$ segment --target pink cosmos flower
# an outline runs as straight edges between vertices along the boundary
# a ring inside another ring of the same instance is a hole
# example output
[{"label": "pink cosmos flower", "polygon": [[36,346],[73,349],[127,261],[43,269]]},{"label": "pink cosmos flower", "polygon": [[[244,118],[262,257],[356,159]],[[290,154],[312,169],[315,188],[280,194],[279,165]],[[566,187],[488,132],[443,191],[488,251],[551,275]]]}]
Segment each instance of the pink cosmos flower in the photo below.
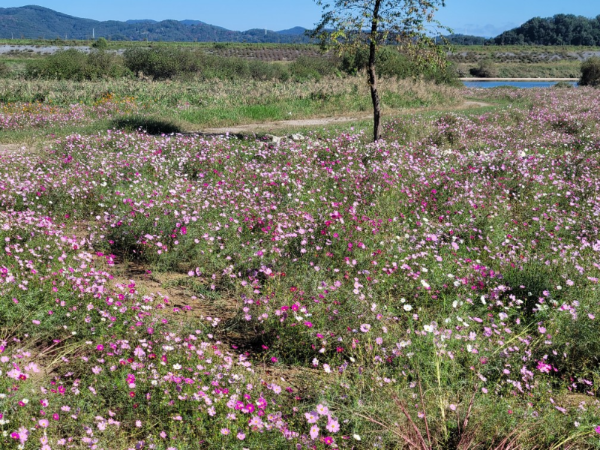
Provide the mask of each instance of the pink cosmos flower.
[{"label": "pink cosmos flower", "polygon": [[317,425],[313,425],[310,430],[310,435],[311,439],[315,440],[318,436],[320,431]]},{"label": "pink cosmos flower", "polygon": [[337,433],[338,432],[340,428],[339,424],[337,420],[330,420],[327,425],[326,428],[329,432],[333,433]]},{"label": "pink cosmos flower", "polygon": [[318,412],[312,411],[308,413],[305,413],[305,417],[307,421],[309,424],[313,424],[317,422],[319,417],[317,413]]},{"label": "pink cosmos flower", "polygon": [[329,411],[327,406],[320,404],[318,404],[316,408],[318,414],[322,416],[325,416],[329,414]]}]

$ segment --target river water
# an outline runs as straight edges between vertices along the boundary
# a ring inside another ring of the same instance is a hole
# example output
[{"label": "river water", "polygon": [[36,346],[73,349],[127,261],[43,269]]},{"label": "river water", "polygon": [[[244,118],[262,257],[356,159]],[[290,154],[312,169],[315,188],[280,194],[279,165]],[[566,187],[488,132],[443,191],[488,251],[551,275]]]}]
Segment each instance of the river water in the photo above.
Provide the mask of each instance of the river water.
[{"label": "river water", "polygon": [[[550,87],[558,83],[557,82],[541,81],[465,81],[464,84],[466,87],[473,88],[484,88],[505,87],[509,86],[519,88],[545,88]],[[577,82],[570,82],[568,83],[574,86],[577,86]]]}]

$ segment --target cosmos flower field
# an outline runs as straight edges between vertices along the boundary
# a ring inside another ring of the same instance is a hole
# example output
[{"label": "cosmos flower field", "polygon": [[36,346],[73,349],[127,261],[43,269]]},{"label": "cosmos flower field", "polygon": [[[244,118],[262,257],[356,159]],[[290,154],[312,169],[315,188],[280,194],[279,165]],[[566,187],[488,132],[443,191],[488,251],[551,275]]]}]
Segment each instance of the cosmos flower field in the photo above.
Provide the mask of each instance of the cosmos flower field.
[{"label": "cosmos flower field", "polygon": [[[72,135],[52,140],[42,152],[0,153],[0,448],[5,449],[233,449],[254,448],[575,449],[600,448],[600,338],[600,90],[580,89],[464,91],[465,95],[500,104],[486,112],[409,116],[387,122],[383,141],[368,144],[368,130],[273,144],[260,139],[172,135],[156,136],[112,130],[94,135]],[[40,121],[23,118],[23,109],[3,105],[2,121],[20,127],[43,127],[44,109]]]}]

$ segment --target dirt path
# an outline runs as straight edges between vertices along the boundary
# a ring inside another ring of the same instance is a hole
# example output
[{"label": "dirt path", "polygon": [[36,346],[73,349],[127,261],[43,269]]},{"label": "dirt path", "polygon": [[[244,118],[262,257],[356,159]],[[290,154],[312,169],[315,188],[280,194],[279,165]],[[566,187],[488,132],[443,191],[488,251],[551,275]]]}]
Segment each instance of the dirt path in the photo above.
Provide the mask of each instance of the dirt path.
[{"label": "dirt path", "polygon": [[[370,120],[372,117],[372,113],[352,116],[343,116],[295,120],[274,121],[219,128],[208,128],[201,131],[200,134],[214,134],[216,135],[230,133],[230,134],[249,133],[261,131],[284,129],[299,127],[323,126],[337,124],[341,124],[359,120]],[[477,101],[466,101],[458,106],[407,109],[399,111],[403,114],[421,112],[434,111],[457,110],[472,108],[487,107],[494,106],[488,103]]]},{"label": "dirt path", "polygon": [[0,144],[0,157],[5,156],[7,156],[17,154],[24,151],[23,149],[24,145],[14,144]]}]

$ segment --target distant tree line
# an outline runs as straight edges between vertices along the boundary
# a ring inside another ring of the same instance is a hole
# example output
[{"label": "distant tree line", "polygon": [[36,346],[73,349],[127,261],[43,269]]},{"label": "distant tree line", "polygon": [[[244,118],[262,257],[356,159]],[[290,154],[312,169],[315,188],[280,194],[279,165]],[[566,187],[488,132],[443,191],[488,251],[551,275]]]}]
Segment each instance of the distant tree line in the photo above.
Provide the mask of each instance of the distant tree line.
[{"label": "distant tree line", "polygon": [[591,19],[581,16],[560,14],[549,18],[541,18],[537,17],[528,21],[519,27],[505,32],[493,39],[495,45],[545,45],[550,46],[561,45],[584,46],[600,46],[600,15]]},{"label": "distant tree line", "polygon": [[547,18],[534,17],[519,27],[507,31],[494,38],[487,39],[482,37],[459,34],[444,36],[448,42],[455,45],[529,45],[552,46],[568,45],[573,46],[600,46],[600,15],[594,18],[565,14],[560,14]]},{"label": "distant tree line", "polygon": [[445,39],[445,41],[451,44],[456,45],[489,45],[489,39],[483,37],[470,35],[458,34],[446,35],[444,39],[438,39],[438,43],[443,43]]}]

